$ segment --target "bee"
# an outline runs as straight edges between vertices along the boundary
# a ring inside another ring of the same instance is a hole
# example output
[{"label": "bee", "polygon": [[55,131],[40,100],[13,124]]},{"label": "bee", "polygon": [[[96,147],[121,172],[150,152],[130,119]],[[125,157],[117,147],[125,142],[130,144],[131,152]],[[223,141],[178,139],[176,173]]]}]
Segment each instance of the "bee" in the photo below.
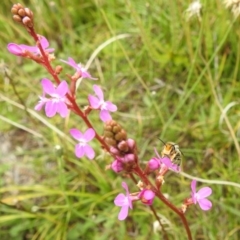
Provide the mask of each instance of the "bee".
[{"label": "bee", "polygon": [[160,140],[164,145],[164,146],[161,152],[161,157],[166,157],[170,158],[171,161],[175,164],[180,165],[183,153],[182,155],[182,153],[179,148],[179,145],[175,144],[177,143],[170,142],[164,143],[160,138]]}]

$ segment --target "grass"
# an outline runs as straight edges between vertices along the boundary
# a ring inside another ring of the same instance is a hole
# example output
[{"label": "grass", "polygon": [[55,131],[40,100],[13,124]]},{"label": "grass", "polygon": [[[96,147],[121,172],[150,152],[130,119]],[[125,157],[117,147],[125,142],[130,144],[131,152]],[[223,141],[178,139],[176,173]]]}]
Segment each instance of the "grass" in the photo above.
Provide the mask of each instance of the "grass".
[{"label": "grass", "polygon": [[[25,5],[33,10],[35,17],[35,28],[38,33],[47,37],[56,54],[56,65],[62,63],[57,59],[66,59],[71,56],[78,62],[87,63],[93,53],[102,45],[102,48],[93,60],[89,69],[92,75],[99,78],[98,83],[103,86],[106,96],[117,105],[119,110],[112,116],[127,130],[128,136],[136,140],[139,148],[139,155],[143,162],[153,157],[153,148],[161,149],[162,145],[158,138],[178,143],[184,155],[182,166],[184,172],[194,177],[198,177],[206,181],[203,185],[209,185],[213,190],[211,211],[202,212],[198,206],[192,206],[186,213],[194,239],[200,240],[231,239],[236,240],[240,238],[240,222],[239,185],[223,184],[219,181],[239,182],[240,151],[239,142],[239,103],[240,83],[239,58],[240,54],[239,19],[235,20],[230,11],[226,9],[221,1],[202,1],[202,22],[196,17],[187,22],[184,14],[190,2],[181,0],[148,2],[127,0],[109,1],[94,0],[90,1],[37,1],[31,0]],[[98,153],[95,160],[77,159],[74,155],[74,141],[69,137],[68,130],[73,127],[86,130],[81,120],[72,114],[68,120],[62,120],[59,116],[49,119],[33,109],[41,92],[40,78],[50,77],[44,69],[29,60],[15,57],[7,52],[6,45],[10,42],[34,44],[22,27],[12,21],[10,11],[12,3],[5,0],[1,2],[0,15],[1,60],[0,103],[0,138],[2,143],[0,149],[0,191],[1,195],[0,216],[0,232],[1,240],[14,239],[69,239],[161,239],[161,232],[154,233],[153,228],[154,217],[149,209],[139,203],[134,204],[134,208],[125,222],[117,221],[118,208],[113,205],[113,199],[121,190],[122,178],[131,186],[132,191],[137,191],[130,179],[103,169],[112,161],[99,147],[96,141],[92,144]],[[169,194],[170,200],[179,206],[190,193],[190,179],[180,175],[171,174],[166,177],[163,191]],[[154,206],[161,218],[166,220],[170,239],[186,239],[182,225],[178,217],[159,201],[155,199]],[[86,97],[92,90],[92,81],[83,81],[78,90],[78,102],[80,106],[86,105]],[[94,113],[89,118],[96,124],[96,128],[101,134],[103,127]],[[71,69],[64,65],[65,73],[72,73]],[[10,77],[4,74],[5,69]],[[60,78],[66,79],[63,73]]]}]

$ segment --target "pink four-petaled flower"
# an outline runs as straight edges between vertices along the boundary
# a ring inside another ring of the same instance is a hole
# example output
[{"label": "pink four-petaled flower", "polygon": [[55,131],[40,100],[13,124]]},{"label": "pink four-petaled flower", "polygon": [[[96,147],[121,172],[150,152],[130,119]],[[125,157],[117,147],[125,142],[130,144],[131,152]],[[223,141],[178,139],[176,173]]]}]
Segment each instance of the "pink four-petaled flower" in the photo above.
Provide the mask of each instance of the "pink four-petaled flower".
[{"label": "pink four-petaled flower", "polygon": [[112,103],[109,101],[104,101],[104,97],[103,92],[99,86],[98,85],[94,85],[93,87],[94,91],[97,96],[89,95],[88,98],[90,105],[93,109],[100,109],[100,119],[104,122],[112,119],[111,114],[110,116],[109,110],[110,112],[114,112],[117,110],[117,106]]},{"label": "pink four-petaled flower", "polygon": [[194,203],[194,204],[198,203],[201,209],[205,211],[210,210],[212,206],[212,202],[206,198],[212,194],[212,189],[209,187],[205,187],[201,188],[197,193],[196,190],[196,180],[193,180],[191,183],[191,187],[192,191],[191,196],[192,196],[192,200]]},{"label": "pink four-petaled flower", "polygon": [[[68,91],[68,86],[66,81],[62,81],[55,89],[55,87],[52,82],[48,79],[44,78],[41,82],[43,89],[43,94],[44,95],[40,96],[40,100],[39,103],[35,106],[35,110],[40,111],[45,104],[45,112],[47,117],[52,117],[57,113],[59,113],[63,118],[67,116],[68,114],[68,108],[66,102],[67,102],[66,95]],[[47,93],[50,97],[51,98],[46,98],[45,96]]]},{"label": "pink four-petaled flower", "polygon": [[178,172],[180,171],[180,167],[176,164],[174,164],[168,157],[164,157],[160,159],[160,163],[163,164],[169,169],[173,171]]},{"label": "pink four-petaled flower", "polygon": [[[36,55],[41,55],[41,53],[38,47],[36,46],[30,46],[22,44],[10,43],[7,46],[8,51],[13,54],[19,56],[24,56],[26,53],[26,51],[30,52]],[[44,51],[50,53],[54,51],[54,49],[52,48],[47,48],[49,47],[49,43],[47,39],[44,36],[38,35],[39,39],[39,41]]]},{"label": "pink four-petaled flower", "polygon": [[67,64],[75,69],[80,74],[82,78],[88,78],[93,80],[97,80],[97,78],[92,77],[90,73],[88,72],[87,71],[82,64],[79,63],[78,65],[73,59],[69,57],[68,60],[69,61],[61,60],[61,61]]},{"label": "pink four-petaled flower", "polygon": [[181,171],[180,167],[176,164],[173,163],[170,158],[166,157],[161,158],[158,153],[156,149],[154,148],[155,153],[157,157],[156,161],[157,160],[158,160],[160,164],[160,168],[162,169],[164,168],[169,169],[173,171],[177,172]]},{"label": "pink four-petaled flower", "polygon": [[94,158],[95,154],[95,153],[91,146],[87,144],[90,141],[95,137],[95,132],[92,128],[88,128],[85,133],[83,133],[77,129],[72,129],[71,128],[70,133],[74,139],[75,139],[80,142],[75,146],[75,154],[78,158],[82,158],[85,154],[90,160]]},{"label": "pink four-petaled flower", "polygon": [[121,209],[118,215],[118,219],[120,220],[124,220],[127,217],[128,213],[128,209],[131,208],[132,210],[132,200],[130,195],[129,192],[127,184],[124,182],[122,182],[122,186],[126,191],[126,195],[125,195],[122,193],[118,194],[114,201],[114,204],[117,206],[121,207]]}]

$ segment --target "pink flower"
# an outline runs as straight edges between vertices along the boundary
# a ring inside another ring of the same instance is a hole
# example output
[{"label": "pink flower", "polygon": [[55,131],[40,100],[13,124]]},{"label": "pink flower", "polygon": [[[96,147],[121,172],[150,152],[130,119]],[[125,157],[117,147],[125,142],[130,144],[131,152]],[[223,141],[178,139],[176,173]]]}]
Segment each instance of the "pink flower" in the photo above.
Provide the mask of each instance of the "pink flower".
[{"label": "pink flower", "polygon": [[[36,55],[41,55],[41,53],[38,47],[36,46],[30,46],[22,44],[19,45],[14,43],[9,43],[7,47],[8,51],[13,54],[19,56],[24,56],[26,53],[26,51],[30,52]],[[47,39],[44,37],[40,35],[38,35],[40,43],[43,49],[46,52],[50,53],[54,51],[54,49],[52,48],[46,49],[49,47],[49,43]]]},{"label": "pink flower", "polygon": [[154,149],[155,153],[157,157],[156,159],[159,160],[160,164],[160,172],[164,172],[164,171],[169,169],[173,171],[178,172],[181,170],[179,166],[178,165],[173,163],[168,157],[165,157],[161,158],[158,153],[155,147]]},{"label": "pink flower", "polygon": [[118,219],[121,220],[127,219],[126,218],[128,214],[128,209],[131,208],[132,210],[132,199],[129,193],[128,187],[126,183],[124,182],[122,182],[122,186],[126,191],[126,195],[125,195],[122,193],[118,194],[114,201],[114,204],[117,206],[121,207],[121,209],[118,215]]},{"label": "pink flower", "polygon": [[67,64],[77,70],[77,71],[81,76],[83,78],[88,78],[93,80],[97,80],[97,78],[93,78],[89,72],[87,72],[87,71],[80,63],[78,64],[71,58],[69,56],[68,61],[62,60],[61,61]]},{"label": "pink flower", "polygon": [[92,96],[94,95],[89,95],[88,98],[90,104],[93,109],[100,109],[100,119],[104,122],[112,119],[111,115],[109,114],[109,110],[110,112],[114,112],[117,110],[117,106],[112,103],[109,101],[104,101],[104,96],[102,91],[100,87],[96,85],[93,86],[94,91],[97,96],[98,97]]},{"label": "pink flower", "polygon": [[177,172],[181,171],[180,170],[180,167],[176,164],[174,164],[168,157],[164,157],[160,159],[160,161],[163,166],[164,163],[165,167],[166,167],[171,170]]},{"label": "pink flower", "polygon": [[[40,96],[40,100],[38,104],[36,105],[34,109],[38,111],[40,111],[45,104],[45,112],[47,117],[52,117],[57,113],[59,113],[63,118],[67,116],[68,114],[68,108],[66,102],[66,95],[68,91],[68,86],[66,81],[63,81],[55,88],[52,82],[48,79],[44,78],[41,82],[43,89],[43,96]],[[46,94],[50,95],[50,98],[46,98],[45,95]]]},{"label": "pink flower", "polygon": [[90,147],[87,143],[92,140],[95,136],[95,132],[92,128],[88,128],[85,133],[80,132],[78,129],[72,129],[71,128],[70,133],[74,139],[75,139],[80,142],[75,146],[75,154],[78,158],[82,158],[85,154],[91,161],[95,156],[95,153],[91,146]]},{"label": "pink flower", "polygon": [[194,204],[198,203],[201,209],[205,211],[210,210],[212,206],[212,202],[206,198],[212,194],[212,189],[209,187],[205,187],[201,188],[197,193],[196,190],[196,180],[193,180],[191,183],[191,187],[192,191],[191,196],[192,196],[192,200]]},{"label": "pink flower", "polygon": [[152,190],[146,189],[145,189],[140,192],[138,197],[139,197],[143,204],[148,205],[152,205],[155,195],[155,194]]}]

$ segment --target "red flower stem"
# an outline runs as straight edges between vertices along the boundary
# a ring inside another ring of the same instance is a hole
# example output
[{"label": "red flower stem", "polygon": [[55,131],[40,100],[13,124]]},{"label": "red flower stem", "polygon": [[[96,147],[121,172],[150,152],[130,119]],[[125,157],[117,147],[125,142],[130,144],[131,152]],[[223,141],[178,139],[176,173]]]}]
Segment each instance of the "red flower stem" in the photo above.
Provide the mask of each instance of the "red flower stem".
[{"label": "red flower stem", "polygon": [[[58,85],[59,83],[60,85],[61,81],[55,71],[52,67],[45,52],[42,47],[40,43],[39,44],[39,39],[34,29],[35,28],[31,28],[29,32],[30,34],[34,39],[37,44],[38,47],[44,60],[44,65],[49,73],[50,73]],[[68,94],[66,96],[71,103],[72,105],[71,107],[74,112],[82,118],[88,127],[94,129],[93,125],[90,122],[86,116],[81,110],[78,106],[74,98]],[[106,143],[96,131],[95,132],[95,137],[107,151],[108,151],[111,155],[109,146]]]},{"label": "red flower stem", "polygon": [[151,187],[151,189],[161,201],[176,213],[181,219],[185,229],[188,236],[188,240],[192,240],[192,238],[189,226],[184,214],[181,210],[180,210],[167,199],[164,196],[149,180],[144,173],[141,168],[137,165],[138,166],[134,169],[137,174],[146,185],[150,185]]}]

